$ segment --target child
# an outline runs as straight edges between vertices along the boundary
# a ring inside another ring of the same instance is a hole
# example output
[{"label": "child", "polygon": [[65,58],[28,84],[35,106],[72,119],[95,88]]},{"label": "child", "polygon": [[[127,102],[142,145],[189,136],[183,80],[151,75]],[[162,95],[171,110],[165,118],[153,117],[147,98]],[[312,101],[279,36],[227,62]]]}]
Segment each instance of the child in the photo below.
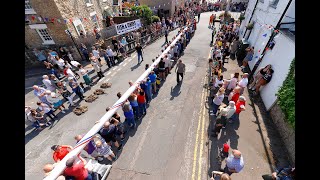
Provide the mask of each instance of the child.
[{"label": "child", "polygon": [[161,80],[158,76],[156,79],[156,83],[158,90],[160,88]]}]

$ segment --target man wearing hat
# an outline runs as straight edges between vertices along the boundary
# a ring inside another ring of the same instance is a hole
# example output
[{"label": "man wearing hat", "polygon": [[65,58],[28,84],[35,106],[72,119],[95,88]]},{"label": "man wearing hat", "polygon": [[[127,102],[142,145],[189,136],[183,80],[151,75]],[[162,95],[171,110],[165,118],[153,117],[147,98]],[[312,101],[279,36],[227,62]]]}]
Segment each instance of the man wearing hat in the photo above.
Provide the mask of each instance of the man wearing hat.
[{"label": "man wearing hat", "polygon": [[240,96],[238,100],[235,105],[236,109],[235,113],[234,113],[230,119],[229,123],[230,122],[231,123],[235,120],[239,120],[239,115],[241,111],[245,111],[246,108],[245,107],[246,100],[244,96]]},{"label": "man wearing hat", "polygon": [[54,151],[53,156],[54,161],[57,162],[61,161],[73,148],[72,146],[66,145],[54,145],[50,148]]},{"label": "man wearing hat", "polygon": [[228,174],[231,175],[233,173],[238,173],[243,169],[244,165],[244,161],[240,151],[238,150],[232,150],[232,154],[228,156],[228,158],[226,160],[226,165],[223,171]]}]

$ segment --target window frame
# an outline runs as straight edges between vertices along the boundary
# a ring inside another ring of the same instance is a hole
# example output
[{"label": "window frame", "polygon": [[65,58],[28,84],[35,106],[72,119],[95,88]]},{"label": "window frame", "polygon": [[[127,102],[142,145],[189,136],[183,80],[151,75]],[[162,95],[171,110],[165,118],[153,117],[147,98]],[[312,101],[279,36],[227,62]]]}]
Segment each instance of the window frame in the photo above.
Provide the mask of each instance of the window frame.
[{"label": "window frame", "polygon": [[270,1],[270,2],[269,6],[275,9],[276,9],[278,4],[280,0],[274,0]]},{"label": "window frame", "polygon": [[73,24],[79,37],[80,37],[80,33],[77,28],[77,26],[79,26],[80,25],[82,29],[80,30],[83,30],[84,34],[85,35],[86,35],[86,31],[80,19],[77,19],[73,21]]},{"label": "window frame", "polygon": [[[36,14],[36,13],[33,8],[30,2],[30,0],[25,0],[25,14]],[[27,9],[26,10],[26,3],[28,3],[28,5],[27,6],[32,7]]]},{"label": "window frame", "polygon": [[85,0],[86,6],[89,7],[93,5],[92,0]]},{"label": "window frame", "polygon": [[[31,27],[29,28],[36,30],[36,31],[42,40],[44,42],[41,44],[45,45],[48,45],[55,44],[55,43],[52,36],[50,34],[48,30],[48,28],[46,24],[33,24],[28,26]],[[49,35],[51,39],[52,40],[46,40],[42,35],[40,31],[41,30],[45,30],[48,36]]]},{"label": "window frame", "polygon": [[[98,30],[100,28],[99,21],[98,23],[98,18],[96,12],[96,11],[90,13],[90,18],[94,25],[95,26],[97,26]],[[93,18],[94,16],[96,21],[93,20]]]}]

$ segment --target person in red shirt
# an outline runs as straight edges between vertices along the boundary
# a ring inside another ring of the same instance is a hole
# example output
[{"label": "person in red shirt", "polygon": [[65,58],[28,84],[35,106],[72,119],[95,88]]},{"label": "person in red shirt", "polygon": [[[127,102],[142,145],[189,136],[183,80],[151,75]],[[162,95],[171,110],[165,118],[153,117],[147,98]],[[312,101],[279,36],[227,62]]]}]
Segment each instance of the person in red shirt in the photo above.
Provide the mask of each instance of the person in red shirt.
[{"label": "person in red shirt", "polygon": [[75,178],[75,180],[91,180],[93,179],[90,173],[88,173],[88,170],[84,167],[87,163],[87,161],[83,158],[80,156],[77,157],[82,161],[79,163],[75,163],[76,158],[74,157],[71,158],[66,161],[66,168],[64,171],[64,175],[67,176],[71,176]]},{"label": "person in red shirt", "polygon": [[146,100],[144,91],[141,89],[137,97],[138,104],[139,110],[139,117],[141,117],[141,116],[146,114]]},{"label": "person in red shirt", "polygon": [[232,91],[234,92],[230,93],[229,97],[231,98],[230,101],[232,101],[237,102],[239,98],[240,95],[240,91],[242,89],[238,86]]},{"label": "person in red shirt", "polygon": [[53,156],[53,158],[55,162],[58,162],[64,158],[73,148],[72,146],[66,145],[54,145],[50,148],[54,151]]},{"label": "person in red shirt", "polygon": [[230,119],[230,121],[228,122],[233,123],[234,120],[239,120],[239,115],[241,111],[245,111],[245,104],[246,100],[244,96],[240,96],[238,100],[235,105],[236,106],[236,110],[235,112]]}]

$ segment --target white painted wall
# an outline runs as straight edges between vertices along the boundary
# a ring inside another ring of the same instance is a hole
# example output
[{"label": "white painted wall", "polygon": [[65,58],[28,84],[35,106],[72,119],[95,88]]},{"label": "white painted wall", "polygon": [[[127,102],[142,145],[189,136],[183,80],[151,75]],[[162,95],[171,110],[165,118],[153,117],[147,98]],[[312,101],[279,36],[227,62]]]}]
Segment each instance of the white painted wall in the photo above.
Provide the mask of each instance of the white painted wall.
[{"label": "white painted wall", "polygon": [[[255,12],[251,21],[256,21],[260,23],[261,24],[266,24],[274,26],[277,24],[289,1],[290,0],[280,0],[277,5],[276,9],[272,7],[268,6],[272,0],[264,0],[264,4],[258,0],[250,0],[248,6],[247,11],[246,9],[245,19],[242,23],[240,27],[240,37],[242,38],[246,28],[245,27],[248,23],[256,2],[259,1],[256,8]],[[293,0],[286,14],[286,16],[293,17],[295,17],[295,0]],[[285,17],[282,22],[290,22],[295,21],[291,18]],[[253,31],[255,31],[254,29],[258,27],[255,26]]]},{"label": "white painted wall", "polygon": [[275,71],[273,75],[272,80],[264,87],[262,87],[260,93],[267,110],[274,104],[277,98],[275,94],[276,94],[278,90],[282,85],[283,82],[287,76],[289,69],[291,63],[295,56],[295,42],[286,35],[282,34],[279,34],[277,38],[275,40],[276,44],[272,50],[268,50],[258,68],[259,69],[266,66],[267,64],[271,64],[274,71]]}]

